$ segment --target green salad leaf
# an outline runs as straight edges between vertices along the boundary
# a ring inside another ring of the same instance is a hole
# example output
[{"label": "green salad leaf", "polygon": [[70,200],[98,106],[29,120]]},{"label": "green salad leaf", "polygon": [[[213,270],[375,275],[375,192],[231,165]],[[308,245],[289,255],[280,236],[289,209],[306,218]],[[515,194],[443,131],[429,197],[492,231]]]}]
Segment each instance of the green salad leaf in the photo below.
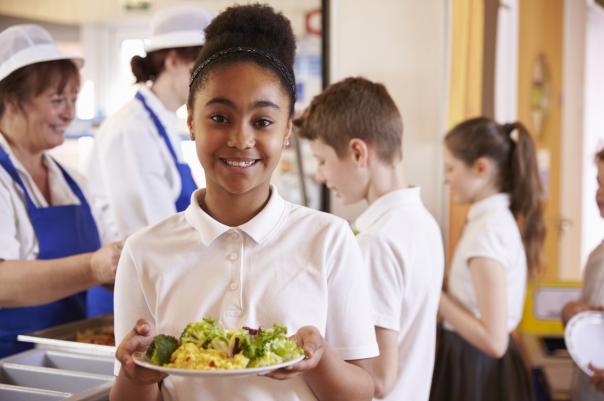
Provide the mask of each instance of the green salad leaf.
[{"label": "green salad leaf", "polygon": [[163,335],[156,336],[152,344],[148,349],[146,355],[153,364],[162,365],[170,362],[172,354],[179,346],[190,343],[201,349],[212,349],[224,352],[231,357],[241,353],[250,360],[247,367],[260,367],[278,364],[304,355],[304,351],[299,347],[295,341],[287,337],[287,327],[275,323],[272,327],[265,329],[260,328],[256,329],[247,327],[231,330],[222,328],[213,318],[206,317],[201,321],[189,323],[182,332],[179,341],[174,337]]}]

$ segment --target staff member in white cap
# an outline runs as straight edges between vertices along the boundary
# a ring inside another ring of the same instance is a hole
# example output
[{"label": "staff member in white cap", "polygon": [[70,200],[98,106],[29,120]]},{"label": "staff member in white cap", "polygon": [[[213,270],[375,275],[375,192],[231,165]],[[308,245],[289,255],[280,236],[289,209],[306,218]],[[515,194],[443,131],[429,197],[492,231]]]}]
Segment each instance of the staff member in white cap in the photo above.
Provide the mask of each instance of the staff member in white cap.
[{"label": "staff member in white cap", "polygon": [[151,23],[151,37],[145,41],[146,57],[132,57],[131,67],[139,87],[136,96],[120,110],[105,121],[98,133],[88,170],[88,175],[100,208],[113,220],[122,239],[145,225],[153,224],[176,212],[184,210],[189,204],[191,194],[196,188],[189,166],[182,160],[181,141],[178,135],[176,110],[186,102],[191,69],[204,41],[203,31],[211,19],[210,14],[202,9],[191,6],[176,6],[162,11],[153,17]]},{"label": "staff member in white cap", "polygon": [[[0,32],[0,358],[28,348],[27,344],[17,342],[17,335],[86,317],[86,303],[112,311],[112,293],[97,285],[113,283],[122,246],[114,243],[101,247],[101,241],[111,234],[99,231],[98,227],[104,227],[92,212],[80,179],[49,156],[46,151],[63,143],[65,129],[73,119],[80,80],[78,68],[84,63],[82,59],[63,54],[55,45],[47,31],[36,25],[16,25]],[[86,289],[93,288],[86,296]]]}]

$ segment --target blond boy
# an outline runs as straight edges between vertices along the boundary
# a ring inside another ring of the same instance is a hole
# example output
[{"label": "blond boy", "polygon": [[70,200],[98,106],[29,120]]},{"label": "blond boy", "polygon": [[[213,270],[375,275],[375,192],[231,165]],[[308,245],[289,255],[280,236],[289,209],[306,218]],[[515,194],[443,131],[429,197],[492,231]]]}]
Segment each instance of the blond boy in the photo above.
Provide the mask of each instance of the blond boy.
[{"label": "blond boy", "polygon": [[363,78],[348,78],[332,85],[314,99],[302,117],[296,121],[299,135],[309,140],[311,149],[318,163],[317,178],[337,194],[345,204],[366,200],[369,206],[355,222],[355,227],[359,232],[358,239],[366,265],[370,269],[375,329],[381,356],[365,362],[366,368],[373,374],[376,399],[428,401],[434,361],[437,307],[441,289],[444,263],[442,240],[438,225],[422,203],[419,188],[407,185],[402,166],[402,119],[394,102],[383,85],[371,82]]}]

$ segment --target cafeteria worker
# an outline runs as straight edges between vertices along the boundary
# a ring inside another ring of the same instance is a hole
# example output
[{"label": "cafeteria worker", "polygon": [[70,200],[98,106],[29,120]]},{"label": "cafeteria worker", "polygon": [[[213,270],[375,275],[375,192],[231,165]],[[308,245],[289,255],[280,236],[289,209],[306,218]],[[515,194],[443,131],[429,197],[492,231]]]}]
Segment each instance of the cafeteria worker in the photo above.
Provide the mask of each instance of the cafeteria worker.
[{"label": "cafeteria worker", "polygon": [[[188,94],[188,85],[193,65],[205,40],[203,30],[211,20],[211,15],[204,9],[191,5],[180,5],[160,10],[151,18],[150,25],[151,36],[144,41],[145,57],[134,56],[131,61],[131,68],[137,84],[137,94],[119,110],[104,121],[96,137],[87,173],[97,206],[117,228],[120,238],[125,238],[140,228],[156,223],[172,214],[182,211],[189,205],[192,192],[197,188],[190,169],[182,155],[176,110],[186,102]],[[183,123],[183,133],[187,129]]]},{"label": "cafeteria worker", "polygon": [[47,31],[36,25],[14,25],[0,32],[0,358],[32,347],[17,341],[17,335],[80,319],[97,314],[112,311],[112,292],[102,287],[113,283],[121,250],[121,243],[109,243],[101,248],[101,240],[112,239],[109,230],[98,230],[104,226],[91,209],[81,178],[61,165],[48,154],[49,150],[63,143],[65,130],[74,117],[76,100],[80,82],[79,69],[83,63],[82,59],[64,54],[57,47]]}]

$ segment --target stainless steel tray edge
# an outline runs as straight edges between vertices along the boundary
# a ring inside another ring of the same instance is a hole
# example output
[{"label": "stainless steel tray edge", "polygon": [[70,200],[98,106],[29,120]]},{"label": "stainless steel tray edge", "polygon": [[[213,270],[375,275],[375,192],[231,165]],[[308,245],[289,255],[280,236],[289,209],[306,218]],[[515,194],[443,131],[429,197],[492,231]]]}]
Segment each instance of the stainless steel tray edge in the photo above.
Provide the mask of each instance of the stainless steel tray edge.
[{"label": "stainless steel tray edge", "polygon": [[0,389],[4,389],[13,391],[18,392],[33,394],[50,395],[54,395],[64,397],[67,399],[71,400],[72,393],[63,392],[51,390],[29,387],[20,386],[8,384],[0,383]]},{"label": "stainless steel tray edge", "polygon": [[77,342],[57,339],[40,337],[27,335],[18,335],[17,340],[24,342],[28,342],[36,344],[36,347],[40,347],[55,350],[70,351],[104,356],[115,357],[116,346],[110,346]]},{"label": "stainless steel tray edge", "polygon": [[104,375],[95,373],[81,372],[70,370],[60,369],[48,367],[36,366],[21,364],[17,363],[5,362],[1,366],[8,369],[13,368],[25,371],[48,373],[57,374],[75,377],[87,378],[92,379],[109,381],[113,381],[114,376]]},{"label": "stainless steel tray edge", "polygon": [[65,399],[65,401],[101,401],[108,400],[108,396],[110,391],[114,381],[112,381],[91,389],[87,391],[76,394],[71,395],[71,397]]}]

